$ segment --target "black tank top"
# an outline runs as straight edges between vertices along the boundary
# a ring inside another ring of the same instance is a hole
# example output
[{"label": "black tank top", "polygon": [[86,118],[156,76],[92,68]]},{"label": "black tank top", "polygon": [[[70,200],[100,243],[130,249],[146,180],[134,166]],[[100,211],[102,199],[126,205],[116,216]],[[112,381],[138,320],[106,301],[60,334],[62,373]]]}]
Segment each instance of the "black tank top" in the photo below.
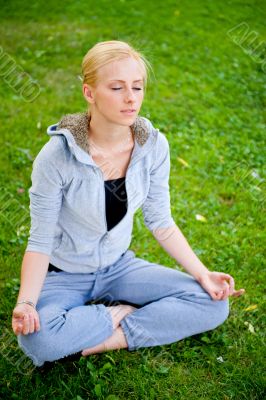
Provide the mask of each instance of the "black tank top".
[{"label": "black tank top", "polygon": [[[107,229],[108,231],[114,227],[123,218],[127,211],[127,196],[125,184],[125,177],[117,178],[118,179],[106,180],[104,181],[105,191],[105,199],[106,213]],[[54,264],[49,263],[48,271],[62,271],[53,265]]]},{"label": "black tank top", "polygon": [[127,196],[125,184],[125,177],[109,180],[104,181],[105,187],[105,198],[106,210],[107,228],[108,232],[111,229],[123,218],[127,211]]}]

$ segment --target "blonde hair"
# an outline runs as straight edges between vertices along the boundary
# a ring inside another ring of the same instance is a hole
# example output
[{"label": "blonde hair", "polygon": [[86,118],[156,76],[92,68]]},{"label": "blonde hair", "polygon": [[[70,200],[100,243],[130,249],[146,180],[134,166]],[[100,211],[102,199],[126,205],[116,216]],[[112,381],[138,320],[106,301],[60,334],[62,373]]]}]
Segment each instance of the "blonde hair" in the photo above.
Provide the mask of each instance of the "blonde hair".
[{"label": "blonde hair", "polygon": [[96,43],[86,54],[83,59],[82,64],[82,76],[83,84],[87,84],[93,87],[97,86],[97,81],[98,77],[97,72],[99,68],[109,63],[110,62],[120,60],[124,58],[131,57],[135,59],[139,63],[141,70],[143,74],[144,84],[144,91],[146,88],[150,69],[152,71],[151,65],[142,53],[135,49],[129,44],[122,41],[113,40],[109,41],[100,42]]}]

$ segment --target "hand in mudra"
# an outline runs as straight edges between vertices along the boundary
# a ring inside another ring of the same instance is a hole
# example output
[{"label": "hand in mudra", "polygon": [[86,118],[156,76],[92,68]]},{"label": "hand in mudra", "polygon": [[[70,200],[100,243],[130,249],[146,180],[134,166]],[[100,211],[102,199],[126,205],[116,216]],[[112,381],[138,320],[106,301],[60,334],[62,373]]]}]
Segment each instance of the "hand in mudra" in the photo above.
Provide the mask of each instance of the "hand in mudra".
[{"label": "hand in mudra", "polygon": [[14,308],[12,316],[12,328],[14,332],[16,335],[21,334],[27,335],[27,334],[35,332],[40,330],[40,324],[38,312],[30,305],[26,304],[19,304]]},{"label": "hand in mudra", "polygon": [[199,282],[204,289],[209,293],[213,300],[224,300],[230,296],[238,297],[245,293],[245,289],[235,290],[235,283],[233,277],[230,275],[225,273],[212,271],[209,271],[200,277]]}]

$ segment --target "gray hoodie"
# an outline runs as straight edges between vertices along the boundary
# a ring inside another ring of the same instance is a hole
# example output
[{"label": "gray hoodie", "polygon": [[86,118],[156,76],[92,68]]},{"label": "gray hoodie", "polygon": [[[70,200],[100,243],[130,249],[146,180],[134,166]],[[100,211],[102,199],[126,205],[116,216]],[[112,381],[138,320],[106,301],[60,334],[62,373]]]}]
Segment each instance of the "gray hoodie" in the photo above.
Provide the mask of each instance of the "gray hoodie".
[{"label": "gray hoodie", "polygon": [[132,239],[133,217],[137,209],[141,207],[146,227],[151,231],[157,228],[165,228],[176,224],[171,215],[169,185],[170,161],[169,146],[166,136],[153,126],[147,118],[138,115],[131,127],[134,135],[134,147],[127,170],[125,182],[127,195],[127,212],[117,225],[108,231],[105,210],[105,193],[103,172],[90,155],[88,140],[88,128],[89,118],[87,112],[64,115],[59,123],[49,126],[47,132],[50,138],[37,155],[33,163],[33,168],[31,176],[32,184],[29,190],[30,200],[31,227],[26,250],[43,253],[49,255],[51,263],[64,271],[76,273],[89,273],[113,263],[129,248]]}]

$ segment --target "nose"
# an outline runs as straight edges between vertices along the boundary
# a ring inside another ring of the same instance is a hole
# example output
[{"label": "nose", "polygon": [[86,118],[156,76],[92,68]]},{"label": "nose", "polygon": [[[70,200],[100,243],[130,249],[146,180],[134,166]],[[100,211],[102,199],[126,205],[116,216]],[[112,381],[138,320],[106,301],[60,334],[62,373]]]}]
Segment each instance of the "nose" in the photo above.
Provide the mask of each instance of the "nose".
[{"label": "nose", "polygon": [[132,89],[128,89],[126,92],[125,97],[126,102],[130,102],[130,103],[135,101],[135,94]]}]

